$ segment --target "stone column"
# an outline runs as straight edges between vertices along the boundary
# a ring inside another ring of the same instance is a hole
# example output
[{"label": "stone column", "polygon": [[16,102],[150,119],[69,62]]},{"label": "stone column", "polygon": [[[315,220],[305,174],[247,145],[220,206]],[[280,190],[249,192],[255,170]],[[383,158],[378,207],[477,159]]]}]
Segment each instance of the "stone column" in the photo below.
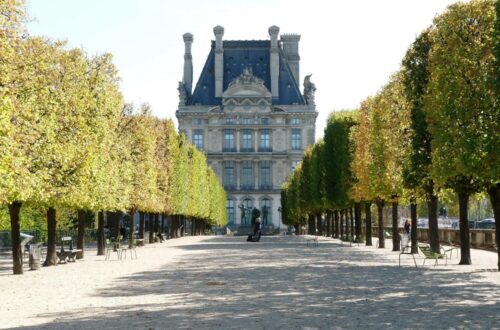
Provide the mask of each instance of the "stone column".
[{"label": "stone column", "polygon": [[278,41],[279,27],[275,26],[271,26],[268,31],[270,36],[271,41],[270,54],[270,63],[271,85],[271,93],[273,98],[279,97],[279,70],[280,72],[279,63],[279,56]]},{"label": "stone column", "polygon": [[184,63],[183,79],[182,81],[188,94],[190,96],[192,92],[193,72],[193,67],[192,60],[191,47],[193,40],[193,35],[190,33],[185,33],[183,36],[185,46]]},{"label": "stone column", "polygon": [[258,152],[259,144],[258,136],[259,132],[258,128],[257,130],[256,128],[254,131],[254,137],[253,142],[254,148],[254,152]]},{"label": "stone column", "polygon": [[216,26],[213,30],[214,34],[216,38],[215,49],[215,97],[222,97],[223,89],[223,43],[222,39],[224,32],[224,28],[221,26]]}]

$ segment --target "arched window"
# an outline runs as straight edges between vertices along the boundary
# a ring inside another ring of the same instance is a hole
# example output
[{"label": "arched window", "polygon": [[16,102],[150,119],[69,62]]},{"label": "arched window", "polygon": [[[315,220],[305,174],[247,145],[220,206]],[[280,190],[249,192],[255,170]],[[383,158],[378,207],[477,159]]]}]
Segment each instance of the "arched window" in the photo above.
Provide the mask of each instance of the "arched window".
[{"label": "arched window", "polygon": [[267,198],[265,198],[261,200],[261,214],[262,224],[265,225],[272,224],[272,207],[271,200]]}]

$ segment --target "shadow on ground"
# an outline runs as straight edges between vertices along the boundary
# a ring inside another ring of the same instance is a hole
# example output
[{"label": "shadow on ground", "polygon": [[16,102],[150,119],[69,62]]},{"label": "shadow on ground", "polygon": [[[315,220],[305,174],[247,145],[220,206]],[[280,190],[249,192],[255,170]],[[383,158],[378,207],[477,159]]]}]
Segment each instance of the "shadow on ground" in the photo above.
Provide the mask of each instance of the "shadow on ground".
[{"label": "shadow on ground", "polygon": [[[95,296],[119,302],[114,307],[72,310],[52,323],[24,329],[71,328],[76,329],[131,328],[156,329],[216,329],[275,329],[378,328],[500,328],[500,286],[480,280],[477,274],[460,272],[449,269],[427,267],[417,269],[410,267],[398,268],[394,260],[371,251],[341,246],[335,242],[322,243],[316,248],[307,247],[305,241],[299,238],[265,237],[261,243],[246,243],[243,237],[215,237],[196,244],[175,247],[189,251],[182,259],[158,271],[143,272],[117,279],[111,287],[95,292]],[[121,299],[138,298],[139,304],[120,304]],[[147,303],[147,297],[154,297],[154,303]]]}]

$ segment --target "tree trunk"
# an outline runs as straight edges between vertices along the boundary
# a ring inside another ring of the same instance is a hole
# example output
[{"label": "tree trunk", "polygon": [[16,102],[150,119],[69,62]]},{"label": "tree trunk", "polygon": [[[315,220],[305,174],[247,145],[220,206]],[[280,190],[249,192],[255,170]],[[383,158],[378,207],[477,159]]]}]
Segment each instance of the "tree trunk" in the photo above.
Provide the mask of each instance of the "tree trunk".
[{"label": "tree trunk", "polygon": [[333,215],[334,213],[334,238],[339,238],[340,236],[339,212],[338,210],[334,210]]},{"label": "tree trunk", "polygon": [[113,229],[114,237],[117,241],[120,234],[120,221],[119,217],[118,212],[112,212],[111,215],[113,223]]},{"label": "tree trunk", "polygon": [[470,244],[470,239],[468,219],[468,208],[469,194],[464,192],[458,192],[459,204],[459,216],[460,236],[461,258],[459,265],[471,265]]},{"label": "tree trunk", "polygon": [[366,218],[365,228],[366,234],[365,232],[366,240],[366,246],[372,246],[372,228],[371,209],[371,202],[366,201],[368,202],[365,202],[365,218]]},{"label": "tree trunk", "polygon": [[81,252],[78,252],[76,258],[79,259],[83,259],[84,255],[84,239],[85,225],[87,217],[87,212],[83,210],[78,210],[77,213],[78,222],[78,226],[77,231],[78,229],[77,238],[77,249],[81,249]]},{"label": "tree trunk", "polygon": [[130,249],[133,248],[133,243],[135,239],[134,234],[134,220],[135,210],[133,209],[132,208],[129,212],[130,217],[129,224],[129,247]]},{"label": "tree trunk", "polygon": [[400,242],[398,224],[398,203],[396,200],[392,202],[392,238],[393,246],[392,251],[400,251]]},{"label": "tree trunk", "polygon": [[13,265],[13,274],[23,274],[23,268],[22,251],[20,233],[20,210],[23,203],[15,201],[8,205],[10,218],[11,228],[12,249]]},{"label": "tree trunk", "polygon": [[154,224],[155,226],[154,225],[154,230],[156,234],[157,237],[159,233],[159,215],[157,212],[154,216],[155,220]]},{"label": "tree trunk", "polygon": [[417,230],[417,207],[416,200],[413,198],[411,201],[410,207],[411,219],[411,232],[410,230],[411,236],[411,253],[414,254],[418,254]]},{"label": "tree trunk", "polygon": [[99,211],[98,214],[98,221],[97,242],[97,255],[104,255],[105,253],[105,245],[104,224],[104,211]]},{"label": "tree trunk", "polygon": [[355,224],[355,228],[356,242],[360,243],[362,239],[361,236],[361,204],[362,203],[358,202],[354,204],[354,210]]},{"label": "tree trunk", "polygon": [[428,209],[428,213],[429,217],[428,221],[429,233],[429,241],[431,250],[436,253],[440,253],[440,247],[438,227],[438,197],[434,193],[434,184],[431,180],[431,182],[426,188],[426,194]]},{"label": "tree trunk", "polygon": [[349,208],[350,220],[350,241],[354,241],[354,221],[355,223],[353,212],[353,208],[351,207]]},{"label": "tree trunk", "polygon": [[339,233],[341,241],[345,239],[344,234],[344,210],[340,210]]},{"label": "tree trunk", "polygon": [[149,238],[148,240],[150,244],[154,243],[154,217],[152,213],[148,213],[148,220]]},{"label": "tree trunk", "polygon": [[326,237],[330,237],[332,236],[331,223],[331,216],[330,211],[327,211],[326,214],[325,218],[326,220]]},{"label": "tree trunk", "polygon": [[173,215],[172,218],[171,226],[170,231],[171,229],[171,235],[170,233],[171,238],[177,238],[177,227],[178,217],[177,215]]},{"label": "tree trunk", "polygon": [[345,235],[347,239],[347,241],[351,242],[352,240],[352,232],[353,230],[352,225],[354,221],[353,221],[352,217],[351,208],[349,208],[345,210]]},{"label": "tree trunk", "polygon": [[144,212],[140,212],[139,215],[139,237],[140,239],[144,239],[145,223],[145,216]]},{"label": "tree trunk", "polygon": [[323,236],[323,228],[322,217],[321,213],[317,213],[316,215],[317,231],[317,235],[319,236]]},{"label": "tree trunk", "polygon": [[376,201],[378,216],[378,230],[379,248],[385,248],[384,227],[383,211],[384,205],[384,201],[380,199]]},{"label": "tree trunk", "polygon": [[308,235],[314,235],[313,229],[314,225],[312,224],[312,220],[310,215],[308,213],[307,217],[307,221],[308,225],[307,232]]},{"label": "tree trunk", "polygon": [[166,215],[162,214],[160,216],[161,219],[160,232],[163,233],[165,232],[165,216]]},{"label": "tree trunk", "polygon": [[496,238],[496,244],[498,257],[498,261],[497,265],[500,272],[500,183],[498,183],[490,188],[488,191],[490,198],[494,214],[495,222],[496,230],[495,228]]},{"label": "tree trunk", "polygon": [[296,235],[301,235],[300,228],[301,227],[299,223],[295,223],[297,224],[294,224],[295,230]]},{"label": "tree trunk", "polygon": [[43,265],[46,266],[51,266],[56,265],[57,261],[56,248],[56,225],[57,227],[56,218],[56,210],[52,207],[47,210],[48,239],[46,259]]}]

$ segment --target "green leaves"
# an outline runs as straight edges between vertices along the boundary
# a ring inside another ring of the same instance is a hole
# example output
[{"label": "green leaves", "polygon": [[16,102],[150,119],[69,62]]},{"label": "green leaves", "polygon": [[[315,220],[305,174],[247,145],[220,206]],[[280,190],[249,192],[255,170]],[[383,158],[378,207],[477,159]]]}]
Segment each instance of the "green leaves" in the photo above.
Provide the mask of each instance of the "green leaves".
[{"label": "green leaves", "polygon": [[500,180],[500,152],[500,117],[499,96],[495,84],[498,79],[498,60],[495,56],[495,19],[495,2],[485,0],[451,5],[448,11],[435,19],[431,34],[432,44],[429,70],[431,74],[427,94],[424,100],[424,108],[429,124],[429,130],[433,136],[432,145],[432,174],[440,186],[452,185],[462,187],[464,182],[481,181],[484,187],[494,184]]},{"label": "green leaves", "polygon": [[119,90],[119,76],[110,54],[89,57],[82,49],[68,49],[65,43],[52,41],[42,38],[23,37],[23,2],[15,0],[0,1],[0,151],[0,205],[17,201],[40,207],[117,211],[137,211],[183,215],[204,219],[212,224],[223,224],[226,220],[225,208],[226,196],[214,173],[207,166],[205,156],[176,133],[172,120],[161,120],[153,117],[147,104],[136,110],[132,105],[123,105],[123,97]]}]

